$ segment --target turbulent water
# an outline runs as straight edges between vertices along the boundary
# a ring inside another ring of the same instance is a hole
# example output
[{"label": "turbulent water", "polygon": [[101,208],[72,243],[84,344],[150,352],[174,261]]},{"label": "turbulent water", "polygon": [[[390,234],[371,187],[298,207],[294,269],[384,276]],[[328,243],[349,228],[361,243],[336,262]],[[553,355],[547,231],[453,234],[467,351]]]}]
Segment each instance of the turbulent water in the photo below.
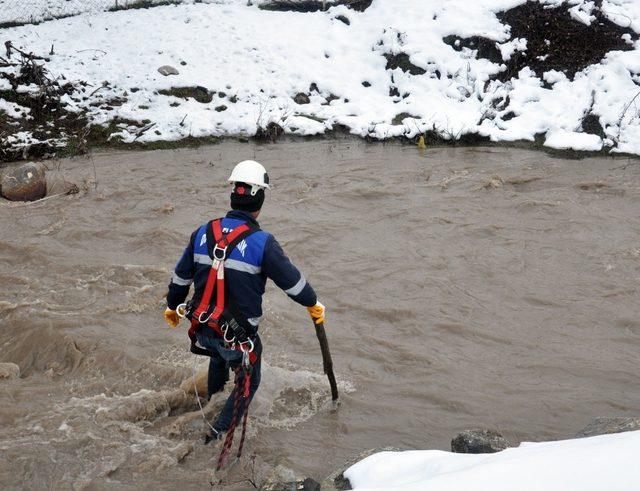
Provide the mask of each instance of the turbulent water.
[{"label": "turbulent water", "polygon": [[162,324],[163,298],[170,273],[193,228],[227,211],[227,176],[236,161],[253,157],[266,165],[274,182],[260,219],[263,228],[274,233],[328,306],[327,328],[342,399],[341,408],[332,412],[317,341],[306,312],[273,286],[268,288],[261,331],[265,346],[263,382],[254,403],[244,461],[226,475],[221,485],[246,490],[272,473],[322,478],[363,449],[382,446],[446,449],[456,431],[481,425],[497,428],[513,441],[568,438],[596,416],[636,416],[640,402],[637,378],[637,353],[640,346],[640,164],[626,159],[597,158],[566,160],[531,151],[490,148],[419,149],[346,140],[284,143],[264,146],[232,142],[198,149],[108,154],[56,163],[65,177],[81,185],[81,194],[30,204],[0,203],[0,362],[18,363],[22,378],[0,381],[0,481],[2,488],[203,488],[219,482],[212,472],[217,454],[200,442],[203,420],[175,425],[198,406],[175,389],[204,361],[189,354],[185,326],[173,331]]}]

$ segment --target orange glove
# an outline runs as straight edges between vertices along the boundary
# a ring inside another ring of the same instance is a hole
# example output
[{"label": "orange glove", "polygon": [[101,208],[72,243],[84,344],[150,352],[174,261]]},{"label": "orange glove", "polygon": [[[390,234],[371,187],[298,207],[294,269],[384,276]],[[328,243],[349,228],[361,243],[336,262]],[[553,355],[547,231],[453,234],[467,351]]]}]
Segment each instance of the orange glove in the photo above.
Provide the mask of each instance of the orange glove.
[{"label": "orange glove", "polygon": [[324,322],[325,318],[325,306],[318,301],[315,306],[310,307],[306,307],[312,319],[315,324],[320,324]]},{"label": "orange glove", "polygon": [[178,325],[180,321],[180,319],[176,311],[171,309],[167,308],[164,313],[164,318],[167,324],[172,328],[176,328]]}]

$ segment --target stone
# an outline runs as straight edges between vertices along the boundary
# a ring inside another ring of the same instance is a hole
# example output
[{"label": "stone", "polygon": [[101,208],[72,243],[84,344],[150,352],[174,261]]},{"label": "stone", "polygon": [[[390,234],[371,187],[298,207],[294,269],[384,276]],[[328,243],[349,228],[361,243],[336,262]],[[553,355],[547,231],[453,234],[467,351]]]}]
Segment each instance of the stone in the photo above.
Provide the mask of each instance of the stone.
[{"label": "stone", "polygon": [[640,430],[640,418],[622,417],[601,417],[596,419],[576,434],[576,438],[580,438],[601,435],[617,433]]},{"label": "stone", "polygon": [[203,104],[207,104],[213,101],[213,93],[203,86],[187,86],[185,87],[172,87],[169,89],[162,89],[158,91],[159,94],[169,96],[185,99],[186,100],[191,98]]},{"label": "stone", "polygon": [[344,464],[337,470],[324,479],[320,486],[322,490],[335,491],[352,490],[351,482],[344,476],[344,472],[349,468],[358,462],[376,453],[383,452],[397,452],[402,450],[394,447],[385,447],[383,448],[375,448],[364,451],[357,456],[351,459]]},{"label": "stone", "polygon": [[459,453],[479,454],[486,453],[493,453],[501,451],[511,446],[508,440],[498,432],[494,430],[484,429],[473,429],[471,430],[465,430],[452,439],[451,444],[452,452]]},{"label": "stone", "polygon": [[2,196],[13,201],[32,201],[43,198],[46,194],[46,169],[44,165],[40,163],[26,163],[15,167],[6,169],[3,174],[0,184]]},{"label": "stone", "polygon": [[5,379],[15,379],[20,377],[20,368],[17,364],[11,363],[0,363],[0,380]]},{"label": "stone", "polygon": [[308,104],[310,103],[310,99],[308,95],[301,92],[301,93],[296,94],[296,95],[293,99],[296,103],[301,105]]},{"label": "stone", "polygon": [[307,479],[288,482],[267,482],[260,487],[261,491],[321,491],[320,483],[310,478],[305,478]]},{"label": "stone", "polygon": [[175,68],[169,65],[165,65],[158,68],[158,72],[164,76],[177,75],[179,75],[179,71]]}]

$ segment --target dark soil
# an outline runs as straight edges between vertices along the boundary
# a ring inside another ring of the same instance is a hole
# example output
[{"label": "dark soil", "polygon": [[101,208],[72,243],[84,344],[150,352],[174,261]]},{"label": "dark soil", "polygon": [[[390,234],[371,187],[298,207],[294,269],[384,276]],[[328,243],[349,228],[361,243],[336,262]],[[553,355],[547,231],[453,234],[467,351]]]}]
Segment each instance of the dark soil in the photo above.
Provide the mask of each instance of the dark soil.
[{"label": "dark soil", "polygon": [[201,103],[206,104],[210,103],[212,101],[213,95],[209,90],[201,86],[197,86],[193,87],[173,87],[167,90],[165,89],[159,91],[158,93],[164,95],[187,99],[191,98]]},{"label": "dark soil", "polygon": [[[260,9],[275,11],[290,11],[306,13],[313,12],[322,11],[334,6],[341,5],[345,5],[353,10],[362,12],[366,10],[371,4],[373,0],[342,0],[332,3],[325,3],[320,0],[308,0],[304,1],[288,0],[274,0],[271,2],[260,6]],[[346,23],[348,24],[348,19]]]},{"label": "dark soil", "polygon": [[634,41],[640,36],[631,29],[618,26],[606,18],[598,7],[591,13],[597,18],[588,26],[572,18],[565,5],[553,8],[546,7],[538,2],[529,1],[522,5],[498,14],[500,21],[511,26],[511,39],[522,38],[527,39],[527,50],[514,52],[510,60],[504,62],[495,40],[480,37],[460,38],[456,36],[447,36],[442,40],[458,51],[465,47],[477,50],[477,58],[484,58],[496,63],[505,64],[507,68],[494,78],[505,81],[517,76],[520,70],[528,66],[540,77],[545,71],[554,70],[563,72],[572,80],[576,73],[593,64],[597,64],[611,51],[618,50],[623,51],[632,50],[633,46],[623,40],[622,35],[629,34]]},{"label": "dark soil", "polygon": [[514,76],[525,66],[530,66],[540,77],[545,71],[552,70],[562,71],[571,79],[580,71],[590,65],[599,63],[608,52],[616,50],[625,51],[634,48],[622,39],[622,35],[628,34],[636,41],[639,35],[629,28],[623,28],[607,19],[598,7],[593,10],[593,15],[597,18],[588,26],[573,19],[565,7],[545,8],[539,3],[530,1],[525,4],[498,15],[499,19],[510,26],[512,38],[527,38],[527,52],[515,52],[508,64],[507,75]]},{"label": "dark soil", "polygon": [[274,122],[270,122],[266,127],[258,127],[257,131],[254,138],[258,141],[274,143],[284,134],[284,130],[281,126]]},{"label": "dark soil", "polygon": [[582,124],[582,128],[583,132],[596,135],[603,139],[606,137],[604,130],[600,122],[599,117],[593,114],[589,114],[583,118]]},{"label": "dark soil", "polygon": [[[3,144],[0,148],[0,162],[42,157],[56,153],[56,144],[47,142],[64,140],[73,145],[78,136],[83,134],[88,121],[83,115],[68,111],[61,98],[66,95],[73,97],[79,92],[87,91],[86,84],[73,85],[53,78],[43,64],[48,60],[29,53],[19,52],[8,43],[6,58],[0,59],[0,66],[12,66],[19,67],[18,75],[0,71],[0,77],[10,82],[11,89],[0,91],[0,98],[31,110],[28,114],[22,112],[12,115],[0,114],[0,136],[5,137],[20,132],[29,132],[39,143],[21,146],[12,146]],[[23,92],[18,87],[37,85],[37,91]]]},{"label": "dark soil", "polygon": [[468,38],[462,38],[454,35],[450,35],[443,38],[443,41],[453,47],[456,51],[460,51],[464,48],[467,48],[477,50],[477,57],[487,59],[495,63],[503,63],[501,52],[500,52],[495,41],[479,36],[475,36]]},{"label": "dark soil", "polygon": [[177,0],[153,1],[147,0],[137,0],[139,1],[128,2],[121,4],[115,5],[107,10],[112,12],[121,10],[142,9],[151,8],[160,6],[173,5],[177,5],[181,2]]},{"label": "dark soil", "polygon": [[426,70],[413,64],[410,60],[409,55],[404,53],[400,53],[395,55],[389,54],[384,55],[387,60],[386,69],[391,70],[398,68],[405,72],[408,72],[413,75],[422,75],[426,73]]}]

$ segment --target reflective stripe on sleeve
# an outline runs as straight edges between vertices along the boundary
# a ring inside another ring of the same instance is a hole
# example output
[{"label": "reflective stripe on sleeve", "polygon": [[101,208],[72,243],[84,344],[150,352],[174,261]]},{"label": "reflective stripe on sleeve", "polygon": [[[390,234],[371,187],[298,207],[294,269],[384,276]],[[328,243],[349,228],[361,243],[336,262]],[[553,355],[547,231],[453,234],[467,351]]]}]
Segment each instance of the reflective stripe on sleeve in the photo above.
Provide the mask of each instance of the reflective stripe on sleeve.
[{"label": "reflective stripe on sleeve", "polygon": [[201,264],[210,265],[212,264],[212,259],[206,254],[204,254],[194,253],[194,262],[197,263]]},{"label": "reflective stripe on sleeve", "polygon": [[194,279],[184,279],[180,277],[176,274],[175,273],[173,274],[171,282],[174,284],[182,286],[188,286],[192,284],[193,280]]},{"label": "reflective stripe on sleeve", "polygon": [[286,290],[283,291],[290,296],[295,296],[301,293],[307,283],[305,278],[301,274],[301,277],[299,281],[292,287]]}]

